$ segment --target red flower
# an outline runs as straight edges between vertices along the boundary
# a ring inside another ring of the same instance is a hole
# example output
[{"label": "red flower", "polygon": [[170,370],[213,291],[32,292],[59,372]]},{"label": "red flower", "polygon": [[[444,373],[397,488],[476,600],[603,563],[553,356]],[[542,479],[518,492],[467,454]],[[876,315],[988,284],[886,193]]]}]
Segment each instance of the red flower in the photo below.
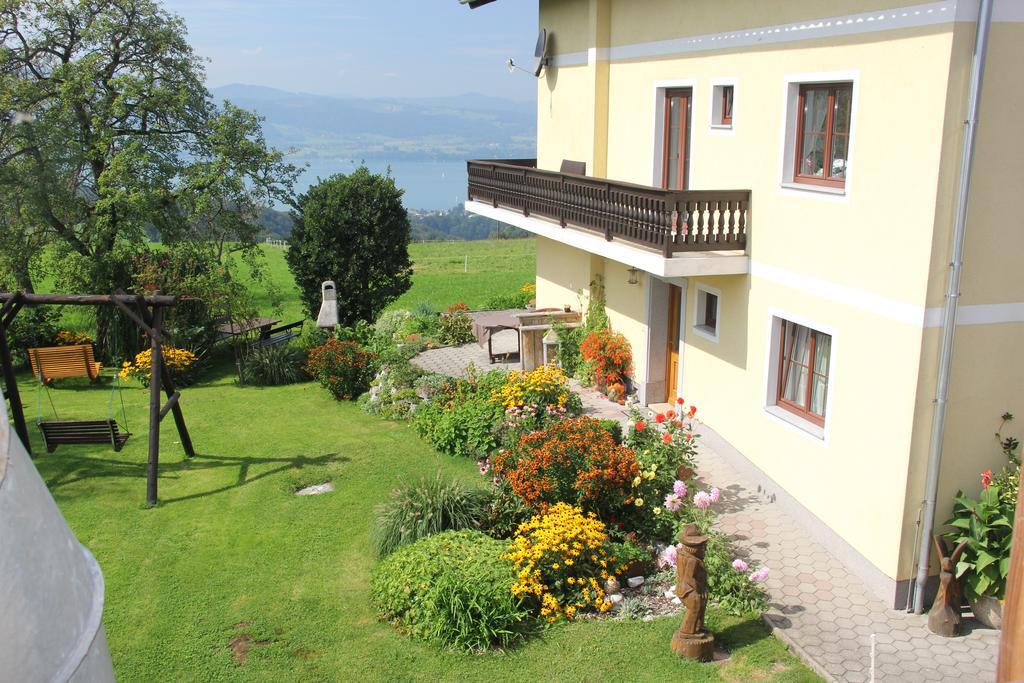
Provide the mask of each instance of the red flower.
[{"label": "red flower", "polygon": [[672,438],[671,434],[665,433],[662,437],[663,441],[667,444],[671,444],[672,440]]},{"label": "red flower", "polygon": [[642,420],[638,420],[635,424],[635,427],[634,427],[637,432],[641,432],[645,429],[646,425]]},{"label": "red flower", "polygon": [[679,405],[683,405],[685,401],[684,400],[682,397],[678,397],[676,401],[677,404]]},{"label": "red flower", "polygon": [[654,418],[656,423],[660,424],[664,422],[666,418],[665,414],[659,413]]},{"label": "red flower", "polygon": [[666,418],[670,420],[675,418],[676,414],[673,410],[669,409],[671,410],[666,411],[665,416],[666,414]]},{"label": "red flower", "polygon": [[983,471],[981,480],[983,488],[988,488],[992,482],[992,472],[989,468],[988,470]]},{"label": "red flower", "polygon": [[688,413],[689,417],[692,418],[696,414],[697,410],[696,406],[691,406],[691,407]]}]

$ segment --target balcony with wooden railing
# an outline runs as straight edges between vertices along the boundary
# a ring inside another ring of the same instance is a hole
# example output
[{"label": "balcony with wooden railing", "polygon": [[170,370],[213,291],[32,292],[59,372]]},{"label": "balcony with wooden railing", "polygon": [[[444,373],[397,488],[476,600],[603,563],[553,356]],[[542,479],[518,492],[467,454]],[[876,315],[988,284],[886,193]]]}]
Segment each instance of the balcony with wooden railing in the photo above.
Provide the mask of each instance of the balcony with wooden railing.
[{"label": "balcony with wooden railing", "polygon": [[597,233],[609,241],[620,240],[642,247],[656,250],[667,259],[684,252],[745,251],[750,222],[751,191],[747,190],[670,190],[586,176],[536,169],[536,159],[518,160],[468,160],[468,195],[470,200],[551,220],[563,227],[580,229]]}]

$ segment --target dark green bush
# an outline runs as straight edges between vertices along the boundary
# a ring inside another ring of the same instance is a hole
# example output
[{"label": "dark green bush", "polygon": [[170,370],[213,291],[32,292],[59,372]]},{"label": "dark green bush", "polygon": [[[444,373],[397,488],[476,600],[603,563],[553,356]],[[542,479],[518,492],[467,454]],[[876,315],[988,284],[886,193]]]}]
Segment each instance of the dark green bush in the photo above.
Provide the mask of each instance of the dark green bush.
[{"label": "dark green bush", "polygon": [[53,346],[58,330],[59,310],[54,308],[28,308],[18,313],[7,332],[12,359],[15,367],[28,366],[28,358],[27,349],[33,348]]},{"label": "dark green bush", "polygon": [[371,577],[371,600],[381,615],[415,637],[460,650],[475,651],[512,645],[523,637],[531,625],[528,613],[521,600],[512,595],[511,588],[517,577],[512,562],[501,558],[508,548],[506,544],[477,531],[449,531],[432,536],[398,550],[379,563]]},{"label": "dark green bush", "polygon": [[390,500],[378,506],[376,511],[377,525],[375,542],[380,556],[388,555],[400,547],[411,544],[426,537],[448,530],[475,529],[482,516],[487,492],[483,489],[470,488],[456,480],[445,480],[439,475],[403,487],[394,491]]},{"label": "dark green bush", "polygon": [[508,539],[514,536],[520,525],[529,520],[532,514],[520,498],[513,493],[507,482],[502,482],[500,485],[490,490],[485,500],[479,526],[482,531],[497,539]]},{"label": "dark green bush", "polygon": [[301,369],[306,356],[302,350],[294,346],[283,343],[265,347],[256,347],[248,351],[242,364],[241,380],[243,384],[258,386],[276,386],[294,383],[306,380],[309,376]]},{"label": "dark green bush", "polygon": [[599,419],[600,425],[610,433],[617,444],[623,444],[622,424],[618,420],[612,419]]}]

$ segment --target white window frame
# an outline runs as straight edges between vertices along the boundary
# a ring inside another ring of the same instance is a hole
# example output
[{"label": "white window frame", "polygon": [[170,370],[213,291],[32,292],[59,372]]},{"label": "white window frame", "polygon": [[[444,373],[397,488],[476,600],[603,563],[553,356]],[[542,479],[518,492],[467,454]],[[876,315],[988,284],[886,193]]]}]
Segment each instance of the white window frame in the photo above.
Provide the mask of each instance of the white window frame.
[{"label": "white window frame", "polygon": [[[719,77],[710,79],[710,90],[711,96],[710,100],[709,119],[710,135],[734,135],[736,130],[736,121],[738,86],[738,79],[733,77]],[[721,92],[723,86],[733,86],[733,116],[732,123],[726,124],[721,123]]]},{"label": "white window frame", "polygon": [[[695,298],[692,325],[694,333],[703,338],[713,342],[718,343],[720,337],[722,305],[722,296],[720,290],[698,282],[695,287]],[[704,313],[706,309],[706,299],[701,295],[714,295],[717,299],[716,327],[712,330],[703,324]]]},{"label": "white window frame", "polygon": [[[652,187],[661,187],[663,175],[664,125],[665,95],[667,90],[685,88],[690,88],[691,92],[690,115],[691,113],[690,128],[691,134],[689,142],[688,153],[691,159],[694,158],[694,150],[698,136],[692,134],[697,125],[692,116],[698,110],[695,105],[698,95],[698,90],[695,79],[674,79],[654,82],[654,107],[651,149],[652,157]],[[690,181],[693,177],[692,171],[689,176]]]},{"label": "white window frame", "polygon": [[[844,203],[848,201],[852,193],[854,180],[857,172],[854,156],[856,145],[858,110],[860,105],[859,94],[860,71],[855,70],[785,74],[782,101],[782,122],[779,162],[779,192],[784,195],[808,197]],[[794,182],[795,152],[797,136],[798,106],[800,86],[809,84],[834,82],[851,82],[851,113],[849,143],[847,158],[848,170],[843,188],[824,186]]]},{"label": "white window frame", "polygon": [[[769,309],[768,314],[767,337],[763,393],[763,412],[769,419],[790,429],[815,443],[828,447],[830,430],[833,413],[833,397],[836,384],[836,360],[838,356],[838,336],[834,327],[787,311]],[[782,321],[794,323],[824,334],[828,334],[831,338],[828,385],[826,391],[824,425],[819,426],[782,407],[777,404],[779,373],[779,360]]]}]

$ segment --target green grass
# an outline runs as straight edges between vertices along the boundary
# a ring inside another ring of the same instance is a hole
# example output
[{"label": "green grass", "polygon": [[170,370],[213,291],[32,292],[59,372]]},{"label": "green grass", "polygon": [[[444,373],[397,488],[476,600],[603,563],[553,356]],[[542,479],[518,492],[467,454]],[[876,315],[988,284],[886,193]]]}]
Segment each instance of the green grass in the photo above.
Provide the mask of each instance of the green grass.
[{"label": "green grass", "polygon": [[[335,402],[315,383],[261,389],[235,386],[228,363],[212,369],[202,384],[183,391],[181,403],[199,456],[189,461],[183,457],[171,419],[163,423],[159,506],[145,509],[146,391],[135,384],[124,390],[129,425],[136,434],[119,455],[101,447],[65,446],[48,456],[33,429],[37,466],[76,535],[98,558],[106,579],[105,627],[119,681],[362,681],[515,680],[618,681],[817,680],[755,619],[735,619],[712,610],[708,622],[733,655],[727,663],[703,665],[680,661],[668,647],[677,617],[641,622],[582,622],[552,628],[515,651],[474,655],[450,653],[404,637],[375,616],[368,599],[368,578],[375,561],[372,542],[373,508],[404,480],[440,473],[479,483],[475,462],[437,455],[408,426],[365,415],[353,404]],[[50,391],[63,418],[106,416],[105,388],[67,382]],[[333,479],[337,492],[305,499],[291,495],[294,488]],[[251,639],[244,665],[233,657],[231,641],[245,635]],[[31,378],[20,376],[26,405],[35,403]]]},{"label": "green grass", "polygon": [[[414,270],[412,287],[388,308],[412,309],[423,302],[438,310],[462,300],[471,308],[479,308],[493,295],[515,293],[523,284],[535,282],[536,242],[532,239],[514,240],[490,240],[466,242],[441,242],[415,243],[409,246]],[[285,249],[277,247],[264,246],[268,276],[283,296],[282,319],[288,321],[301,319],[303,311],[298,292],[284,259]],[[256,282],[253,289],[256,304],[260,310],[269,313],[271,309],[271,299],[266,287]],[[246,276],[248,272],[244,265],[239,274]]]},{"label": "green grass", "polygon": [[[443,242],[415,243],[409,246],[414,269],[412,287],[388,308],[414,309],[419,303],[426,303],[438,310],[462,300],[471,308],[479,308],[493,295],[515,293],[523,284],[535,282],[536,243],[534,239],[513,240],[490,240],[466,242]],[[263,282],[252,282],[252,291],[256,308],[264,315],[275,315],[287,322],[302,319],[306,315],[293,279],[285,261],[285,248],[263,245],[268,279],[277,288],[282,309],[275,313],[269,289]],[[93,310],[88,308],[65,307],[61,323],[69,329],[91,330],[94,325]],[[53,291],[52,278],[44,276],[36,285],[39,292]],[[249,278],[249,269],[240,263],[239,277]]]}]

